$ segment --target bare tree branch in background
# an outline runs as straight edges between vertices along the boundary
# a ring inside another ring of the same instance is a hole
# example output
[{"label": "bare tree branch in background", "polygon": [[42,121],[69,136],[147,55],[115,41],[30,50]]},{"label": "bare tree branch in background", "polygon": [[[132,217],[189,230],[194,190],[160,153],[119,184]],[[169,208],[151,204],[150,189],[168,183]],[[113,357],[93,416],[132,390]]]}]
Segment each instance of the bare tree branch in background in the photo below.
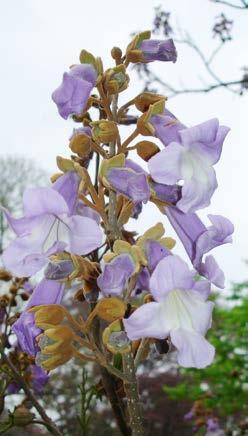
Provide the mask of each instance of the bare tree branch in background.
[{"label": "bare tree branch in background", "polygon": [[[212,28],[213,37],[219,40],[219,42],[213,51],[207,56],[196,43],[187,31],[174,31],[170,23],[170,12],[163,10],[161,6],[155,7],[155,16],[153,22],[153,34],[162,35],[167,37],[173,35],[174,41],[178,44],[183,44],[189,47],[198,57],[205,70],[207,77],[207,83],[203,82],[202,86],[182,86],[172,85],[163,79],[157,74],[146,64],[135,64],[135,68],[140,78],[144,83],[144,90],[155,91],[157,85],[165,91],[168,97],[171,97],[183,94],[196,93],[208,93],[220,88],[223,88],[237,95],[241,95],[248,90],[248,68],[243,66],[241,78],[236,78],[232,80],[227,80],[215,72],[214,63],[219,53],[228,42],[232,40],[232,36],[233,20],[228,19],[224,13],[222,13],[216,17],[216,21]],[[246,9],[248,3],[242,1],[243,7],[238,9]],[[225,3],[220,0],[209,0],[218,3]]]},{"label": "bare tree branch in background", "polygon": [[217,3],[237,9],[248,9],[248,2],[247,2],[244,0],[240,0],[240,4],[231,3],[231,2],[223,0],[209,0],[213,2],[213,3]]},{"label": "bare tree branch in background", "polygon": [[[44,170],[40,169],[34,161],[19,157],[12,157],[8,156],[0,159],[0,205],[8,209],[11,213],[20,214],[22,207],[22,196],[25,188],[40,185],[45,185],[49,179]],[[7,223],[5,221],[1,212],[0,213],[0,253],[2,252],[3,246],[3,239],[8,237]]]}]

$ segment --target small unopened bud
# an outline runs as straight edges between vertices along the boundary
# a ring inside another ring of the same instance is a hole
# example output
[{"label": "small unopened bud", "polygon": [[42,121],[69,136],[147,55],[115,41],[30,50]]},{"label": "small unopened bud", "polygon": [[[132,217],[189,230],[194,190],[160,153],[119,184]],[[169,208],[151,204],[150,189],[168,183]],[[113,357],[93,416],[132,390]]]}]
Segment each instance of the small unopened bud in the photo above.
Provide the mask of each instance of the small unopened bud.
[{"label": "small unopened bud", "polygon": [[90,154],[91,150],[91,129],[89,128],[83,128],[79,129],[75,129],[72,136],[71,135],[69,146],[73,153],[75,153],[79,155],[77,156],[84,157]]},{"label": "small unopened bud", "polygon": [[118,138],[119,134],[118,128],[116,123],[113,121],[104,120],[100,120],[91,123],[92,129],[93,138],[97,141],[101,142],[102,143],[108,143],[114,141]]},{"label": "small unopened bud", "polygon": [[166,100],[166,98],[164,96],[157,94],[149,92],[143,92],[136,97],[134,101],[137,109],[144,113],[145,112],[148,110],[150,105],[155,103],[160,100]]},{"label": "small unopened bud", "polygon": [[119,61],[121,59],[122,55],[122,50],[118,47],[113,47],[111,51],[111,55],[114,60]]},{"label": "small unopened bud", "polygon": [[4,269],[2,268],[0,268],[0,280],[5,281],[9,281],[13,278],[12,277],[11,273],[10,273]]},{"label": "small unopened bud", "polygon": [[25,426],[32,423],[32,422],[34,418],[35,417],[33,413],[29,412],[31,411],[24,406],[22,405],[18,407],[17,407],[11,417],[13,421],[13,425],[16,426]]}]

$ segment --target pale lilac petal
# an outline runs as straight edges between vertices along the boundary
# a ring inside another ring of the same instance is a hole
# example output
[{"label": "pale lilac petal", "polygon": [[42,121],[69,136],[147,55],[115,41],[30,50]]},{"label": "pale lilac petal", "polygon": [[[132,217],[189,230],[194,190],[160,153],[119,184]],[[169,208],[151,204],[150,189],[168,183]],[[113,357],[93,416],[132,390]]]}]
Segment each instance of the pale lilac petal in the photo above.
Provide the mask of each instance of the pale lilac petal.
[{"label": "pale lilac petal", "polygon": [[177,348],[178,352],[177,359],[179,364],[184,367],[204,368],[212,363],[214,357],[215,351],[213,346],[200,334],[189,331],[182,329],[178,329],[172,331],[170,335],[173,345]]},{"label": "pale lilac petal", "polygon": [[48,383],[49,377],[49,376],[46,371],[42,368],[36,365],[31,365],[31,379],[32,387],[34,391],[37,395],[41,395],[43,394],[44,386]]},{"label": "pale lilac petal", "polygon": [[149,160],[148,165],[149,171],[152,177],[156,182],[161,183],[172,185],[179,181],[182,178],[181,173],[181,167],[183,148],[180,144],[174,142],[169,144],[166,148],[158,153]]},{"label": "pale lilac petal", "polygon": [[224,288],[225,282],[225,277],[223,272],[219,267],[214,257],[212,255],[210,256],[206,256],[205,261],[205,262],[201,264],[200,269],[200,273],[205,277],[212,283],[216,285],[216,286],[220,288]]},{"label": "pale lilac petal", "polygon": [[[203,295],[192,287],[192,290],[186,290],[178,291],[177,294],[176,306],[177,308],[177,316],[179,321],[180,327],[188,330],[192,329],[198,333],[205,335],[208,330],[211,326],[212,322],[212,312],[214,307],[214,303],[210,301],[205,301],[204,295]],[[171,324],[171,328],[175,330],[175,326],[172,320]],[[168,310],[171,311],[171,310],[168,306]],[[168,313],[168,318],[170,316]]]},{"label": "pale lilac petal", "polygon": [[154,271],[151,277],[150,284],[151,292],[154,297],[157,301],[163,301],[166,297],[169,292],[173,290],[180,289],[191,289],[194,284],[193,278],[195,274],[193,271],[190,271],[188,265],[182,260],[177,256],[172,256],[172,255],[164,258],[159,262]]},{"label": "pale lilac petal", "polygon": [[23,199],[23,205],[24,213],[26,217],[31,217],[44,214],[50,214],[55,215],[68,214],[68,207],[63,197],[56,190],[52,188],[39,187],[37,188],[32,188],[28,189],[24,192]]},{"label": "pale lilac petal", "polygon": [[68,207],[70,215],[74,212],[77,203],[78,195],[78,190],[80,179],[77,173],[73,171],[68,171],[56,180],[52,187],[62,196]]},{"label": "pale lilac petal", "polygon": [[207,159],[209,163],[213,165],[219,160],[222,150],[223,143],[226,136],[230,129],[225,126],[219,126],[219,122],[216,118],[207,121],[196,126],[186,129],[180,131],[180,134],[182,141],[185,145],[189,145],[199,152],[201,156],[203,156]]},{"label": "pale lilac petal", "polygon": [[91,208],[85,205],[82,201],[78,201],[76,209],[76,214],[82,216],[87,217],[92,219],[99,225],[101,221],[101,217],[98,212],[97,212]]},{"label": "pale lilac petal", "polygon": [[195,257],[193,262],[196,267],[199,265],[204,254],[205,254],[217,246],[232,242],[232,238],[231,236],[234,230],[233,224],[226,218],[219,215],[208,215],[208,219],[209,218],[213,225],[207,228],[205,232],[201,233],[195,243],[196,248]]},{"label": "pale lilac petal", "polygon": [[80,64],[73,66],[70,70],[70,75],[74,77],[77,77],[83,79],[92,84],[94,87],[97,79],[97,73],[94,67],[90,64]]},{"label": "pale lilac petal", "polygon": [[183,213],[176,207],[166,207],[165,212],[170,222],[183,244],[185,249],[195,268],[199,271],[203,255],[205,254],[217,246],[232,242],[231,234],[233,233],[234,229],[233,224],[226,218],[219,215],[210,215],[208,216],[213,225],[207,228],[195,213]]},{"label": "pale lilac petal", "polygon": [[201,279],[196,281],[195,281],[194,285],[192,289],[198,292],[204,300],[208,300],[207,299],[211,291],[211,283],[207,280]]},{"label": "pale lilac petal", "polygon": [[69,236],[69,241],[68,252],[79,255],[85,255],[98,248],[102,245],[103,238],[103,234],[98,224],[92,219],[78,215],[73,215],[65,220],[66,224],[68,228]]},{"label": "pale lilac petal", "polygon": [[52,97],[58,108],[60,114],[65,120],[70,115],[74,114],[79,115],[82,113],[86,106],[88,99],[93,88],[96,82],[97,74],[93,66],[88,64],[87,64],[73,66],[69,73],[64,73],[63,78],[62,84],[53,92]]},{"label": "pale lilac petal", "polygon": [[47,263],[47,258],[42,252],[40,241],[32,243],[30,235],[22,236],[11,242],[8,247],[4,251],[2,258],[5,268],[12,272],[13,275],[17,277],[28,277],[35,274],[37,272]]},{"label": "pale lilac petal", "polygon": [[40,223],[42,218],[40,216],[34,217],[27,217],[15,218],[11,215],[9,211],[3,207],[0,207],[0,209],[4,214],[4,215],[13,231],[19,236],[24,235],[28,233],[30,233],[30,228],[34,227]]},{"label": "pale lilac petal", "polygon": [[217,184],[216,176],[215,172],[213,168],[209,167],[206,173],[206,177],[202,178],[191,178],[190,180],[186,180],[182,188],[182,197],[177,203],[178,208],[185,213],[192,213],[199,209],[206,207],[210,204],[210,200],[212,196],[218,185]]},{"label": "pale lilac petal", "polygon": [[199,142],[204,144],[211,143],[215,141],[219,126],[219,122],[217,118],[214,118],[202,123],[192,127],[190,127],[180,131],[180,135],[183,143],[189,145],[195,142]]},{"label": "pale lilac petal", "polygon": [[127,254],[122,254],[113,259],[111,262],[104,264],[102,272],[98,278],[97,283],[102,293],[107,296],[112,295],[121,295],[127,287],[129,279],[135,270],[135,266],[133,261],[131,257]]},{"label": "pale lilac petal", "polygon": [[161,308],[161,304],[156,302],[151,302],[144,305],[140,307],[128,318],[123,320],[124,327],[126,332],[129,339],[134,340],[142,338],[154,338],[163,339],[167,337],[169,333],[168,326],[162,310]]}]

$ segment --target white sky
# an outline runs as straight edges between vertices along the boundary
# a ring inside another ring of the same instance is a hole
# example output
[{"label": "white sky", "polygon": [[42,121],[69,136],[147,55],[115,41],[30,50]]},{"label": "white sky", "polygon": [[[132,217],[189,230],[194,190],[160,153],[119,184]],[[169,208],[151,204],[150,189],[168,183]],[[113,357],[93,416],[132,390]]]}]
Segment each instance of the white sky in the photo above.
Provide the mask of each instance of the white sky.
[{"label": "white sky", "polygon": [[[0,154],[23,155],[34,159],[43,167],[52,172],[56,171],[55,158],[57,154],[69,156],[67,139],[70,135],[74,122],[65,121],[58,116],[56,108],[50,97],[51,92],[59,85],[63,73],[72,63],[77,63],[80,51],[83,47],[96,55],[101,55],[107,67],[111,61],[109,53],[112,46],[117,44],[124,49],[129,40],[129,36],[133,31],[150,29],[153,16],[153,8],[159,4],[159,0],[126,0],[122,2],[111,0],[106,1],[62,0],[11,0],[7,2],[0,0],[0,32],[1,74],[0,87],[1,105]],[[247,244],[248,240],[247,223],[247,197],[245,186],[248,153],[247,144],[247,96],[239,97],[223,90],[204,95],[191,95],[173,98],[167,105],[185,124],[193,125],[216,116],[232,129],[225,144],[221,160],[216,167],[219,187],[213,197],[211,207],[200,215],[211,213],[221,214],[230,218],[235,226],[234,245],[216,248],[214,255],[225,271],[227,279],[236,281],[247,278],[247,269],[243,261],[248,257]],[[213,19],[224,9],[206,0],[166,0],[166,9],[172,12],[174,24],[189,30],[191,34],[205,52],[210,52],[215,45],[210,36]],[[217,72],[227,79],[240,79],[241,69],[247,62],[247,27],[248,13],[225,7],[226,16],[235,20],[234,31],[234,42],[229,43],[219,56],[217,66]],[[164,63],[155,67],[163,77],[175,84],[193,85],[205,76],[201,65],[189,49],[178,46],[179,55],[177,65]],[[140,232],[162,218],[152,206],[147,208],[139,226]],[[128,95],[133,96],[139,92],[141,85],[138,81]],[[178,253],[183,253],[179,246]]]}]

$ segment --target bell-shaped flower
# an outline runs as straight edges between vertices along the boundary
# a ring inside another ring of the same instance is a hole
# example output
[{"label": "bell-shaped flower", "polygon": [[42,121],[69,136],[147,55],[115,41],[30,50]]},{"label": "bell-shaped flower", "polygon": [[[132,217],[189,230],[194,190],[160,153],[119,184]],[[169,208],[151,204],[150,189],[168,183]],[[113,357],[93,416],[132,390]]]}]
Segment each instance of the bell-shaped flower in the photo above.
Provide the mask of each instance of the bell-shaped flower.
[{"label": "bell-shaped flower", "polygon": [[177,207],[184,212],[193,212],[209,205],[211,197],[217,186],[217,181],[213,165],[218,162],[221,154],[223,142],[229,130],[226,126],[219,126],[218,119],[212,119],[199,125],[181,130],[177,132],[181,141],[172,141],[165,148],[150,159],[148,165],[151,176],[156,182],[171,185],[183,180],[182,193],[182,197],[177,203]]},{"label": "bell-shaped flower", "polygon": [[92,90],[96,83],[97,77],[97,73],[94,67],[90,64],[82,64],[80,65],[76,65],[71,68],[69,73],[65,72],[63,76],[63,80],[61,85],[53,92],[52,97],[58,108],[59,114],[65,119],[67,119],[69,115],[80,115],[84,110],[86,108],[87,102]]},{"label": "bell-shaped flower", "polygon": [[143,55],[146,62],[159,61],[169,61],[176,62],[177,58],[177,52],[174,44],[173,39],[163,40],[151,40],[147,39],[142,41],[138,48],[141,50]]},{"label": "bell-shaped flower", "polygon": [[58,179],[53,187],[43,188],[35,188],[27,189],[24,193],[23,199],[24,217],[16,219],[11,216],[8,211],[4,210],[5,214],[17,237],[7,248],[3,254],[3,260],[5,267],[18,277],[22,277],[29,276],[34,274],[47,264],[49,255],[65,250],[73,254],[82,255],[86,254],[99,247],[102,242],[102,232],[95,220],[74,213],[77,201],[77,195],[79,179],[76,173],[72,172],[68,172]]},{"label": "bell-shaped flower", "polygon": [[188,265],[177,256],[167,256],[159,262],[152,275],[150,282],[151,293],[155,301],[143,305],[133,312],[129,318],[123,320],[128,337],[132,340],[143,338],[151,338],[164,339],[170,337],[171,342],[176,348],[178,352],[177,357],[179,364],[185,367],[190,367],[203,368],[211,363],[214,357],[214,348],[204,337],[211,324],[213,303],[205,300],[204,295],[195,286],[194,276],[195,272],[189,270]]},{"label": "bell-shaped flower", "polygon": [[195,269],[218,287],[224,287],[224,275],[211,255],[206,258],[205,264],[202,262],[203,256],[214,248],[224,244],[233,242],[231,236],[234,230],[233,224],[226,218],[219,215],[207,215],[212,224],[212,225],[207,228],[195,213],[189,213],[185,214],[175,207],[167,207],[165,210],[166,215],[181,241]]},{"label": "bell-shaped flower", "polygon": [[135,268],[134,262],[132,258],[129,254],[122,254],[117,256],[110,262],[104,264],[102,272],[98,278],[97,283],[101,291],[105,296],[114,295],[121,295],[127,287],[128,281],[131,276],[134,272]]},{"label": "bell-shaped flower", "polygon": [[39,349],[39,348],[36,342],[36,337],[40,334],[42,330],[36,326],[34,314],[27,311],[32,307],[49,304],[60,304],[62,300],[63,296],[64,284],[54,281],[43,279],[36,287],[33,292],[31,298],[29,299],[24,311],[21,315],[19,319],[13,324],[12,328],[17,337],[18,343],[21,349],[25,352],[33,356],[35,356]]},{"label": "bell-shaped flower", "polygon": [[124,195],[130,199],[136,204],[142,202],[146,203],[149,199],[150,195],[150,190],[147,178],[147,173],[137,164],[130,159],[126,159],[123,167],[116,167],[110,168],[106,177],[111,186],[118,192]]}]

